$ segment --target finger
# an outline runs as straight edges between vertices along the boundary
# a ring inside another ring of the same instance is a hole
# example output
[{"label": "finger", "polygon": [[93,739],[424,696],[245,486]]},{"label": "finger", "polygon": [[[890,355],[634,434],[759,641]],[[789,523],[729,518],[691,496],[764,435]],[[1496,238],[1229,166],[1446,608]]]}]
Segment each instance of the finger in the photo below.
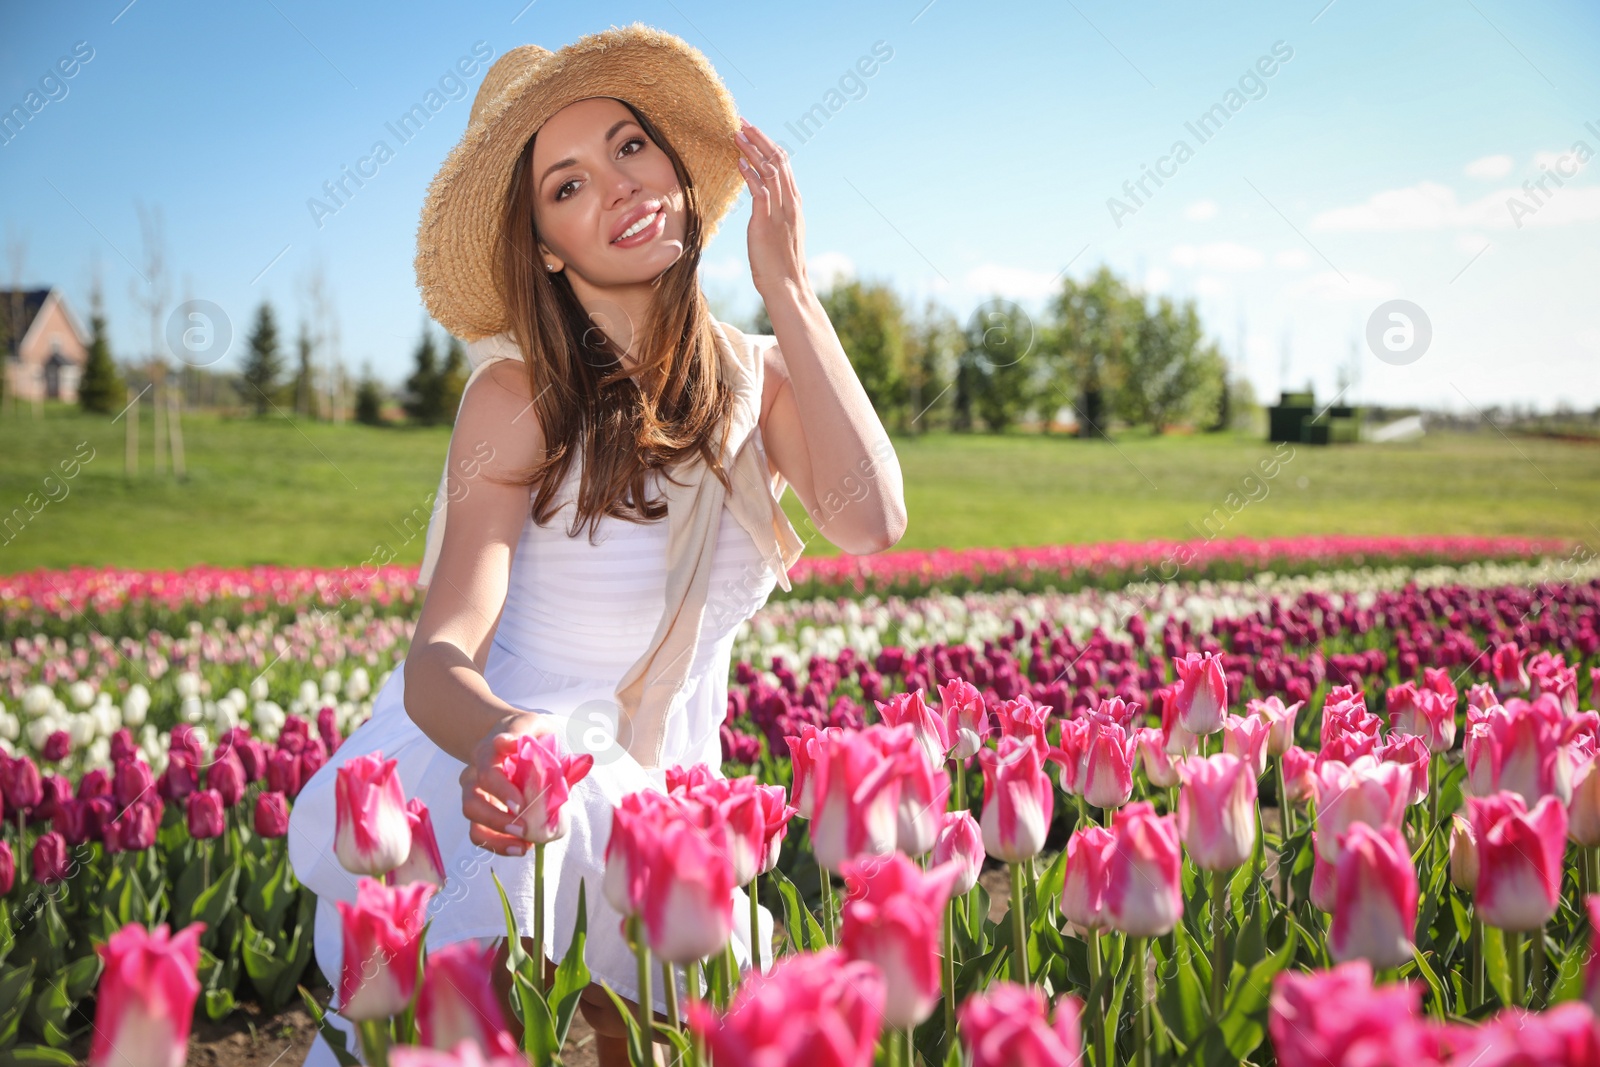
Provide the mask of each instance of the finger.
[{"label": "finger", "polygon": [[525,806],[525,802],[520,790],[509,781],[504,772],[499,766],[491,766],[479,770],[473,783],[475,788],[503,802],[508,810],[515,811]]},{"label": "finger", "polygon": [[741,155],[738,160],[739,173],[744,178],[753,200],[758,192],[760,179],[748,159]]},{"label": "finger", "polygon": [[462,810],[465,817],[471,822],[484,825],[495,830],[505,830],[515,819],[515,814],[498,807],[481,793],[471,792],[463,796]]},{"label": "finger", "polygon": [[762,131],[752,123],[743,127],[746,136],[761,152],[763,158],[776,159],[779,154],[778,146]]},{"label": "finger", "polygon": [[477,823],[469,825],[469,840],[476,844],[500,855],[521,856],[526,852],[526,842],[521,839],[498,833],[488,829]]}]

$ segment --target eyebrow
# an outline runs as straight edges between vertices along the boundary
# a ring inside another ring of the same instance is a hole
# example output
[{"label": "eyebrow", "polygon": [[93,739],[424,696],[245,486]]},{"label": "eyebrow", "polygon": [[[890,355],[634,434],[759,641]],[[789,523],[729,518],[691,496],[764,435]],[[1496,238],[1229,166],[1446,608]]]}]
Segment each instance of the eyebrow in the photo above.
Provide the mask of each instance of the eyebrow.
[{"label": "eyebrow", "polygon": [[[539,179],[537,187],[542,190],[547,179],[556,171],[577,164],[577,160],[573,158],[567,158],[551,165]],[[605,134],[604,140],[607,144],[622,126],[635,123],[634,119],[628,117],[618,121],[611,126]]]}]

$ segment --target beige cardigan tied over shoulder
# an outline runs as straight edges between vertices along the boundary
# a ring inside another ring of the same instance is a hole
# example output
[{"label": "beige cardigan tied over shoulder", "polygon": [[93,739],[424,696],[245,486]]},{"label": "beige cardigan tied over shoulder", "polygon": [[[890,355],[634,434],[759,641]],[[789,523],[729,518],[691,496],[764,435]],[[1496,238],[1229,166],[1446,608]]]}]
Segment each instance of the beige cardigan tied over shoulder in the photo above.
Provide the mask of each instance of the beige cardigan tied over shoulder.
[{"label": "beige cardigan tied over shoulder", "polygon": [[[730,415],[732,425],[721,461],[730,474],[731,494],[698,455],[674,465],[669,471],[681,486],[664,477],[657,480],[667,503],[668,540],[665,609],[648,648],[621,678],[614,693],[618,707],[617,742],[644,768],[658,767],[668,718],[675,696],[684,686],[697,650],[707,598],[722,507],[725,502],[760,550],[765,565],[775,570],[779,586],[789,591],[788,569],[800,557],[804,543],[778,503],[785,481],[771,474],[753,440],[760,416],[765,353],[776,340],[769,336],[749,336],[718,321],[717,343],[722,365],[735,393]],[[428,586],[442,545],[447,511],[448,462],[434,497],[418,584]],[[466,348],[472,366],[468,384],[492,361],[522,357],[507,333],[470,343]]]}]

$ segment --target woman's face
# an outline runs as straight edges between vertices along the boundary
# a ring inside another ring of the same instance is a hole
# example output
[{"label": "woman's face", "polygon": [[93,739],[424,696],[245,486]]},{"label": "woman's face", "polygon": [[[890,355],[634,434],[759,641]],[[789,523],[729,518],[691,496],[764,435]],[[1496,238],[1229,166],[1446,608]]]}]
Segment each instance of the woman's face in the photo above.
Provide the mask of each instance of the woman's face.
[{"label": "woman's face", "polygon": [[[654,280],[683,254],[686,229],[683,192],[669,157],[648,136],[624,104],[607,96],[576,101],[551,116],[538,131],[530,163],[535,187],[535,221],[545,261],[566,272],[577,289],[636,285]],[[638,232],[617,241],[630,226]]]}]

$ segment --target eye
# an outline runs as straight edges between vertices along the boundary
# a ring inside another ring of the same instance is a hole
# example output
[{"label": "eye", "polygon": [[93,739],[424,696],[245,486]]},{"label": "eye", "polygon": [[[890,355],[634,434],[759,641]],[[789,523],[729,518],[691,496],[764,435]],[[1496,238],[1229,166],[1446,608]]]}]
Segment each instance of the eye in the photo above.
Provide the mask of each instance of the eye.
[{"label": "eye", "polygon": [[[647,143],[644,138],[634,137],[624,143],[623,148],[625,149],[630,145],[636,144],[641,146],[641,149]],[[629,154],[637,154],[637,152],[632,153],[626,153]]]}]

